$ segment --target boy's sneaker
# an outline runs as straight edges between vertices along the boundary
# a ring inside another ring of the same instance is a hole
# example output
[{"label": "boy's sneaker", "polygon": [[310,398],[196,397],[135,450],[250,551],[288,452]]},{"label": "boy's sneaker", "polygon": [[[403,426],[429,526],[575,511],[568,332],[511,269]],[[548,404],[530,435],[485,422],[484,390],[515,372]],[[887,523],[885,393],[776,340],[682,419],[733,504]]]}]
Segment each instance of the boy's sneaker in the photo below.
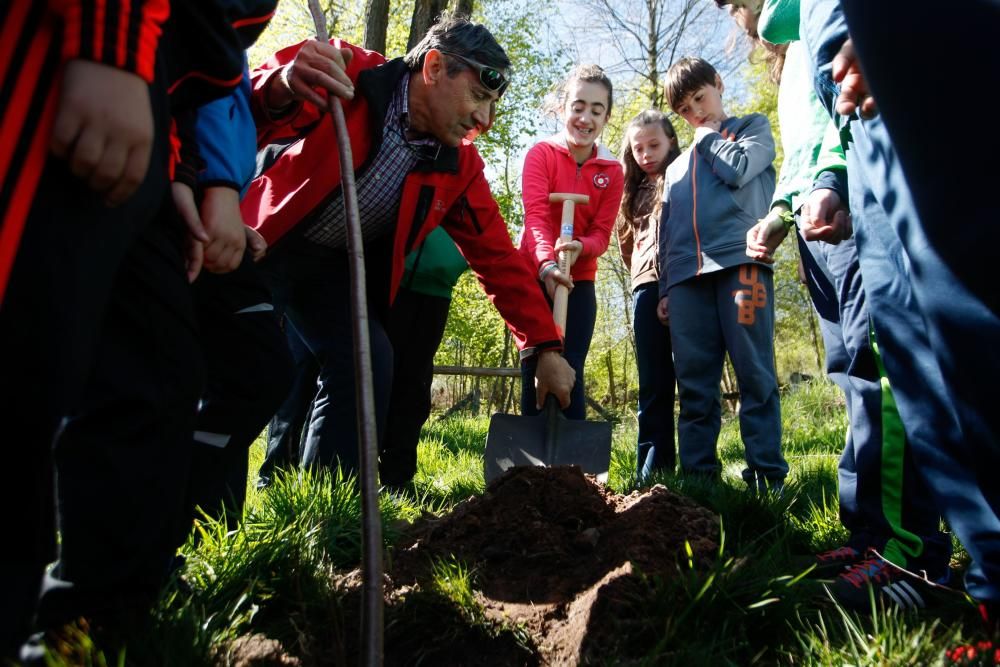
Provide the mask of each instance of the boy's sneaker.
[{"label": "boy's sneaker", "polygon": [[[918,576],[889,562],[869,551],[868,557],[850,566],[833,581],[827,588],[836,601],[846,608],[858,612],[868,612],[872,611],[871,598],[873,594],[876,605],[893,606],[905,611],[937,606],[947,599],[956,601],[965,599],[963,594],[924,576]],[[941,580],[948,580],[947,572]]]},{"label": "boy's sneaker", "polygon": [[833,576],[845,569],[863,560],[865,556],[863,552],[847,545],[806,557],[802,561],[802,567],[814,566],[814,569],[809,573],[813,576]]}]

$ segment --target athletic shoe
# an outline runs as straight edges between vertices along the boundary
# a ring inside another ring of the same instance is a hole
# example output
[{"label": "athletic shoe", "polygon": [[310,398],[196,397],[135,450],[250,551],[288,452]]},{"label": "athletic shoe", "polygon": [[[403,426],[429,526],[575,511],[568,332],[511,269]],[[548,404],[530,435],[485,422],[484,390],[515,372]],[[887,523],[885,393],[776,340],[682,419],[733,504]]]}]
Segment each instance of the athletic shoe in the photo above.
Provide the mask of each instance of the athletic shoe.
[{"label": "athletic shoe", "polygon": [[[871,598],[872,594],[877,605],[893,606],[906,611],[938,606],[946,596],[957,601],[964,597],[961,593],[942,585],[941,581],[934,581],[907,571],[885,560],[870,550],[869,557],[849,567],[827,587],[832,596],[844,607],[859,612],[871,612]],[[947,573],[941,580],[948,580]]]},{"label": "athletic shoe", "polygon": [[813,576],[833,576],[845,569],[863,560],[865,554],[861,551],[849,546],[843,546],[802,559],[803,568],[811,565],[815,568],[809,573]]}]

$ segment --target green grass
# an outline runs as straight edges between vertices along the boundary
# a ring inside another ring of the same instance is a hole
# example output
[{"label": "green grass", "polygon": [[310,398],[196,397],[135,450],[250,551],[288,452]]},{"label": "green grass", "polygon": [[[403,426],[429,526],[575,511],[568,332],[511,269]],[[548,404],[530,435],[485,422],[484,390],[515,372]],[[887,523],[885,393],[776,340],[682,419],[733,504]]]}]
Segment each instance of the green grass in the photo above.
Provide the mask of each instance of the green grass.
[{"label": "green grass", "polygon": [[[835,546],[847,536],[837,517],[836,465],[847,427],[841,398],[831,383],[816,381],[796,386],[782,397],[784,449],[792,470],[782,497],[755,497],[742,484],[743,451],[736,419],[727,415],[720,440],[723,480],[718,484],[663,474],[650,479],[691,497],[721,516],[724,544],[711,568],[697,569],[680,559],[678,576],[666,581],[653,579],[622,593],[630,603],[614,628],[618,643],[611,654],[585,657],[597,663],[651,665],[945,665],[945,649],[981,639],[969,604],[939,614],[905,615],[880,610],[861,616],[846,612],[825,596],[821,584],[804,576],[796,556]],[[187,567],[163,592],[148,639],[129,646],[129,664],[209,665],[215,649],[243,633],[258,632],[277,639],[308,664],[341,664],[357,637],[357,599],[347,599],[339,581],[360,562],[360,501],[353,481],[296,473],[279,476],[268,491],[256,492],[251,474],[245,520],[237,531],[206,521],[182,549]],[[481,612],[474,585],[476,573],[463,562],[437,561],[430,581],[420,583],[386,609],[386,637],[415,664],[436,664],[461,641],[494,642],[511,656],[527,656],[531,642],[520,627],[491,624]],[[380,497],[386,545],[398,539],[397,528],[425,512],[443,514],[457,503],[484,490],[482,456],[489,419],[456,417],[441,421],[431,417],[421,437],[418,474],[407,491]],[[635,489],[634,419],[615,426],[609,485],[623,494]],[[85,659],[53,658],[53,664],[116,664],[120,657],[106,660],[83,631],[69,641]],[[469,626],[468,634],[442,636],[436,634],[456,623]],[[264,448],[260,439],[251,455],[251,470],[256,471]]]}]

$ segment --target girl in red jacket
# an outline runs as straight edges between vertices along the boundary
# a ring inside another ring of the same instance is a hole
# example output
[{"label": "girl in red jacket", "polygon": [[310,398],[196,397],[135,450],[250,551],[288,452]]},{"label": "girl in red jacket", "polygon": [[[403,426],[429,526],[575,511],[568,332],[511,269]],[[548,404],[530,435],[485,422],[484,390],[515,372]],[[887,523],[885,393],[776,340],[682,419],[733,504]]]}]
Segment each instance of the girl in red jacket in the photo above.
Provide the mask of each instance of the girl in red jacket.
[{"label": "girl in red jacket", "polygon": [[[612,105],[612,84],[601,68],[595,65],[581,65],[558,87],[554,109],[562,121],[561,132],[534,145],[526,156],[522,174],[522,195],[525,214],[520,250],[538,276],[539,286],[551,301],[556,285],[563,284],[570,288],[564,346],[565,357],[576,372],[576,382],[572,391],[570,406],[563,412],[568,418],[585,419],[583,371],[596,319],[596,299],[594,285],[598,258],[607,248],[622,196],[624,181],[621,166],[613,154],[596,142],[609,117]],[[562,204],[549,202],[550,193],[576,193],[590,196],[589,204],[575,206],[574,239],[566,244],[559,241]],[[522,414],[530,415],[538,413],[531,361],[522,362]],[[570,253],[572,268],[569,277],[558,270],[557,255],[561,250]]]}]

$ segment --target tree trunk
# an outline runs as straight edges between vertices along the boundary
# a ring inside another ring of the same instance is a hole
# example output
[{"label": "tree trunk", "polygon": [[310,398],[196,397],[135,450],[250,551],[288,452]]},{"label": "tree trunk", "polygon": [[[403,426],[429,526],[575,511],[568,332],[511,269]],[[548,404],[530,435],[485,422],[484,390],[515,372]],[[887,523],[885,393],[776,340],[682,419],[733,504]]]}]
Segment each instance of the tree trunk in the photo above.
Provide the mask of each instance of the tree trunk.
[{"label": "tree trunk", "polygon": [[467,17],[471,17],[474,9],[474,0],[457,0],[455,11],[456,15],[459,15]]},{"label": "tree trunk", "polygon": [[386,49],[387,29],[389,10],[389,0],[367,0],[365,10],[365,32],[363,45],[365,49],[372,50],[384,54]]},{"label": "tree trunk", "polygon": [[649,18],[647,32],[647,75],[651,86],[650,99],[650,108],[659,108],[662,94],[658,76],[659,32],[658,13],[658,0],[647,0],[647,10]]},{"label": "tree trunk", "polygon": [[408,42],[407,47],[407,51],[411,50],[424,36],[435,20],[447,6],[446,0],[416,0],[414,6]]}]

